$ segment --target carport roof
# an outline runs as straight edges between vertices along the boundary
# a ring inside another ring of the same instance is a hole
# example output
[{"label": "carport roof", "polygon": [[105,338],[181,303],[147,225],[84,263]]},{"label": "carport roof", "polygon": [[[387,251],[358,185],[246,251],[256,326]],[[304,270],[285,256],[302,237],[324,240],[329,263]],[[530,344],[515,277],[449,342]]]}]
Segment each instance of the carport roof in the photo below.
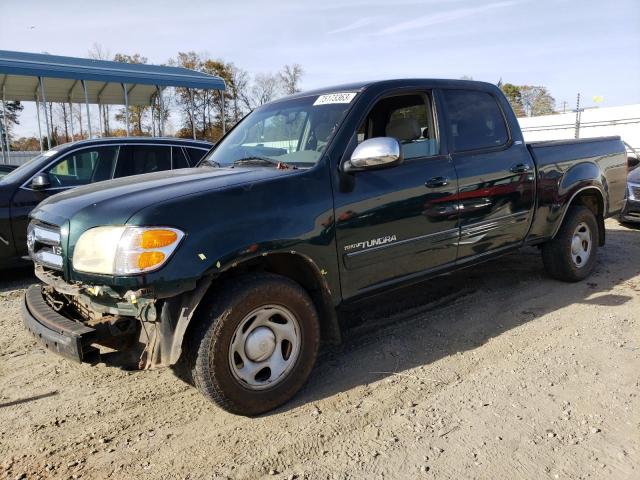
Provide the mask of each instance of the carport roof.
[{"label": "carport roof", "polygon": [[7,100],[34,101],[39,90],[39,77],[42,77],[47,101],[84,103],[85,99],[81,81],[85,80],[89,103],[112,104],[125,104],[122,84],[126,84],[129,105],[139,105],[150,104],[156,91],[156,87],[181,87],[203,89],[225,90],[225,84],[222,78],[184,68],[143,64],[135,64],[52,55],[0,50],[0,87],[4,87],[4,95]]}]

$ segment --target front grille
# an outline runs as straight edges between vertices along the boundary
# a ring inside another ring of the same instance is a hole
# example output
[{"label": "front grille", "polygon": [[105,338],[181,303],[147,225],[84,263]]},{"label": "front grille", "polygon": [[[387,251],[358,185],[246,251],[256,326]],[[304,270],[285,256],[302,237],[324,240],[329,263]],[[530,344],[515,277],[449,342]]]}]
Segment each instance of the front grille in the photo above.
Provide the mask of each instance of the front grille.
[{"label": "front grille", "polygon": [[62,270],[63,263],[60,228],[56,226],[39,222],[33,221],[28,225],[27,236],[27,243],[29,254],[33,261],[37,264],[56,270]]},{"label": "front grille", "polygon": [[640,185],[630,185],[630,198],[636,200],[640,200]]}]

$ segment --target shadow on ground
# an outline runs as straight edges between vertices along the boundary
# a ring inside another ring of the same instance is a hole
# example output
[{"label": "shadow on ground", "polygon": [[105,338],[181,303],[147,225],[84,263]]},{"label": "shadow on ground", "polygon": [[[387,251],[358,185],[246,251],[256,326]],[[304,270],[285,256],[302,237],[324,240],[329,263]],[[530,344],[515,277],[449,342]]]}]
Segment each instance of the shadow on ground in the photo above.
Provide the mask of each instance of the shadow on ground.
[{"label": "shadow on ground", "polygon": [[[610,292],[614,287],[640,274],[640,231],[617,229],[607,231],[607,245],[599,251],[599,259],[593,275],[583,282],[568,284],[551,279],[545,274],[538,248],[530,248],[405,289],[381,295],[346,314],[347,321],[354,326],[348,330],[343,344],[337,347],[325,347],[308,384],[294,400],[274,412],[278,413],[311,402],[417,367],[430,364],[447,356],[477,348],[496,336],[568,305],[578,303],[593,305],[617,306],[628,302],[632,297]],[[504,303],[510,314],[492,318],[488,315],[471,315],[467,318],[446,318],[446,305],[479,302],[488,301]],[[522,295],[522,291],[531,291],[531,295],[524,294],[528,308],[519,308],[507,300],[506,296]],[[433,313],[434,319],[429,319],[429,312]]]}]

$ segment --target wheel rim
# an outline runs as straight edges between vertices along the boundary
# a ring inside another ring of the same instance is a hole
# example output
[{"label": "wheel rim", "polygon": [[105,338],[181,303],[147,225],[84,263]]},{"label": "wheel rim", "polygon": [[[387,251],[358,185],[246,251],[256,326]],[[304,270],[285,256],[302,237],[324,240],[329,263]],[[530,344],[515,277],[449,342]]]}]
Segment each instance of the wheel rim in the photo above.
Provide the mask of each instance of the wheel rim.
[{"label": "wheel rim", "polygon": [[231,371],[234,377],[245,387],[254,390],[259,390],[275,386],[284,380],[295,364],[299,355],[300,347],[300,328],[295,315],[283,306],[273,305],[267,305],[256,309],[244,317],[236,329],[232,338],[229,353],[229,362]]},{"label": "wheel rim", "polygon": [[588,261],[590,257],[592,246],[592,238],[591,231],[587,224],[581,221],[577,226],[574,232],[571,243],[571,254],[574,265],[579,268],[583,267]]}]

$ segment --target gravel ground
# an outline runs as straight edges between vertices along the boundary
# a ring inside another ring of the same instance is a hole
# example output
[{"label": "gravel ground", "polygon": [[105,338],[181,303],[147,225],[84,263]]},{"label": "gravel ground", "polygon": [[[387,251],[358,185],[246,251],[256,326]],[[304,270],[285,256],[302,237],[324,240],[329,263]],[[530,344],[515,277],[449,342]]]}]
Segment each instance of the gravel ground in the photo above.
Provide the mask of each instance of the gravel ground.
[{"label": "gravel ground", "polygon": [[0,478],[134,478],[147,479],[280,478],[438,478],[529,479],[640,478],[640,233],[609,221],[607,246],[601,250],[595,275],[583,283],[565,284],[550,280],[544,273],[537,249],[529,249],[377,300],[347,313],[352,326],[343,346],[324,349],[307,387],[287,406],[256,419],[233,416],[218,409],[168,371],[125,372],[101,365],[93,367],[71,363],[43,350],[21,327],[20,304],[25,286],[35,281],[28,271],[0,272]]}]

